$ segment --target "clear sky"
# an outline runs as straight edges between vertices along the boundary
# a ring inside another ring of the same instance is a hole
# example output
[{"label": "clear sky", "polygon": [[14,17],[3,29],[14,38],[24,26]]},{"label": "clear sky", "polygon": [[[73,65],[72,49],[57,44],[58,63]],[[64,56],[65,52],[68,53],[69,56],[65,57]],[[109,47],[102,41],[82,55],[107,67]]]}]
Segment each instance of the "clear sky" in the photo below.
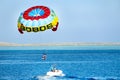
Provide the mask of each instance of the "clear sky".
[{"label": "clear sky", "polygon": [[[69,42],[120,42],[120,0],[0,0],[0,42],[22,43],[48,43]],[[38,5],[43,5],[53,9],[59,18],[59,23],[60,23],[57,31],[55,32],[54,32],[51,30],[47,30],[43,32],[33,33],[24,32],[24,34],[20,34],[17,29],[17,20],[21,12],[22,12],[29,8],[30,7],[35,6]]]}]

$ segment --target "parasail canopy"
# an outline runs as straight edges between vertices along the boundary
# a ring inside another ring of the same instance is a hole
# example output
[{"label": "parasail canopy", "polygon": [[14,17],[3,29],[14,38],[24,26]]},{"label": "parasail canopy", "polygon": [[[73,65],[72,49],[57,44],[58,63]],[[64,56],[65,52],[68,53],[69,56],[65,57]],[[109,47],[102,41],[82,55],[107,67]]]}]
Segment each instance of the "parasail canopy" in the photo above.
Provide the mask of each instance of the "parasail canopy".
[{"label": "parasail canopy", "polygon": [[56,31],[58,27],[59,21],[58,23],[58,18],[53,10],[45,6],[36,6],[32,7],[26,10],[22,13],[20,15],[18,21],[18,31],[23,34],[23,31],[31,32],[35,32],[44,31],[50,29],[52,29],[52,31]]}]

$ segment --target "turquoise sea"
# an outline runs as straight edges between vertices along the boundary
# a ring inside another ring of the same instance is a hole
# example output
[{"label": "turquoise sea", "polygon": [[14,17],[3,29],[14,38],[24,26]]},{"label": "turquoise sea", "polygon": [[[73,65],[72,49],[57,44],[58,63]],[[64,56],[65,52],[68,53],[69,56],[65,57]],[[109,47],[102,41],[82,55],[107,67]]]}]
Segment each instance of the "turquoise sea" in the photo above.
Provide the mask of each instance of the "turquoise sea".
[{"label": "turquoise sea", "polygon": [[[24,47],[0,47],[0,80],[120,80],[120,46],[49,46],[37,47],[39,46],[33,47],[28,47],[22,46]],[[51,65],[52,65],[55,64],[58,69],[62,70],[65,75],[66,76],[60,77],[45,77],[47,72],[50,70]],[[47,57],[46,60],[42,60],[41,58],[44,53],[48,56]]]}]

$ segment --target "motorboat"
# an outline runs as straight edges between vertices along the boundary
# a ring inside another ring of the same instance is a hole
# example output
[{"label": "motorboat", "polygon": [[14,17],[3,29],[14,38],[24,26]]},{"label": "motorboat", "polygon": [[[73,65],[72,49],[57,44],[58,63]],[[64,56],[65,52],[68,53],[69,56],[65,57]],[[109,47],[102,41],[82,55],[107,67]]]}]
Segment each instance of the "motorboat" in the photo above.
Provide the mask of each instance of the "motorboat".
[{"label": "motorboat", "polygon": [[55,70],[53,71],[48,71],[45,76],[36,76],[35,78],[38,80],[56,80],[57,77],[62,77],[66,75],[62,73],[64,72],[61,70]]},{"label": "motorboat", "polygon": [[62,70],[56,70],[54,71],[50,71],[45,74],[48,76],[65,76],[65,73],[64,75]]}]

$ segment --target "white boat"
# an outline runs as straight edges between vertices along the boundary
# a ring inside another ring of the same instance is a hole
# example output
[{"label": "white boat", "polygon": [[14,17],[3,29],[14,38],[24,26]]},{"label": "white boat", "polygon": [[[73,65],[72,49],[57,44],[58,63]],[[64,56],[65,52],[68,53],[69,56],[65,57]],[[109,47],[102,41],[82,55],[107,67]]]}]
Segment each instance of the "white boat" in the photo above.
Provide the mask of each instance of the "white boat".
[{"label": "white boat", "polygon": [[51,71],[47,72],[47,74],[45,75],[50,76],[65,76],[65,74],[63,74],[62,70],[54,70],[56,71]]}]

